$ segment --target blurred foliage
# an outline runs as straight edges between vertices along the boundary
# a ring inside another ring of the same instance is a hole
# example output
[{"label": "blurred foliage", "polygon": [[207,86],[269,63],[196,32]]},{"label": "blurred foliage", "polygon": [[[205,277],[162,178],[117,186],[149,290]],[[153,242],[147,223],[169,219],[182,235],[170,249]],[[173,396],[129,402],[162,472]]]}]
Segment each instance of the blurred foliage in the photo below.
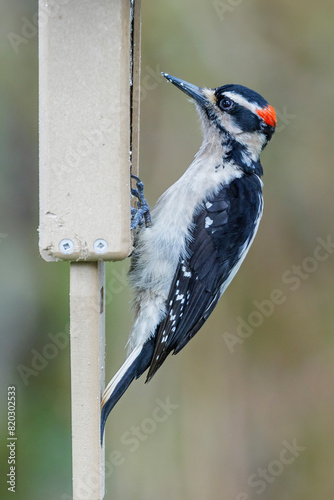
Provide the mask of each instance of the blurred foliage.
[{"label": "blurred foliage", "polygon": [[[244,265],[201,332],[178,357],[171,357],[147,387],[142,380],[135,382],[115,409],[107,425],[107,458],[109,462],[106,499],[172,499],[303,500],[334,497],[332,416],[334,411],[333,252],[322,250],[322,260],[313,257],[319,238],[333,240],[333,162],[334,4],[330,0],[234,1],[171,0],[167,2],[142,0],[142,59],[141,172],[150,204],[188,167],[202,140],[195,111],[184,96],[158,75],[162,70],[199,85],[214,86],[238,82],[259,91],[279,111],[278,131],[263,156],[265,209],[259,233]],[[37,36],[31,36],[14,51],[7,34],[21,32],[24,19],[32,20],[38,8],[35,0],[3,0],[0,5],[1,32],[0,45],[1,76],[0,97],[0,212],[1,408],[1,489],[8,469],[5,441],[7,386],[17,385],[17,499],[60,499],[71,492],[70,400],[69,347],[65,346],[24,384],[17,367],[31,367],[32,361],[50,342],[50,333],[66,335],[69,315],[67,263],[47,264],[38,256],[38,75]],[[111,376],[125,357],[124,347],[131,322],[128,311],[130,295],[123,279],[129,262],[108,264],[107,375]],[[177,407],[164,422],[151,424],[157,401],[168,399]],[[301,448],[289,463],[281,463],[287,443]],[[242,322],[247,333],[228,349],[226,332],[235,338]],[[143,429],[141,437],[129,444],[134,425]],[[273,305],[273,290],[280,290],[285,300]],[[112,465],[114,450],[121,452],[122,463]],[[0,498],[10,498],[6,488]],[[258,311],[266,305],[267,315]]]}]

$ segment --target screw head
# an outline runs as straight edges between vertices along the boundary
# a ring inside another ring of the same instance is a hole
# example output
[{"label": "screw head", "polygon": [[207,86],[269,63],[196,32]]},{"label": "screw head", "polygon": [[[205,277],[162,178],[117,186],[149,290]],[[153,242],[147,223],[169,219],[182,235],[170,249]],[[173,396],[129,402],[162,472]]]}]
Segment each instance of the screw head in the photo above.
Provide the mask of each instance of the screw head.
[{"label": "screw head", "polygon": [[106,240],[102,239],[96,239],[93,246],[95,252],[99,254],[104,254],[107,252],[108,248],[108,244]]},{"label": "screw head", "polygon": [[72,253],[74,249],[74,244],[72,240],[68,239],[62,239],[59,244],[59,248],[62,254],[67,254],[67,255]]}]

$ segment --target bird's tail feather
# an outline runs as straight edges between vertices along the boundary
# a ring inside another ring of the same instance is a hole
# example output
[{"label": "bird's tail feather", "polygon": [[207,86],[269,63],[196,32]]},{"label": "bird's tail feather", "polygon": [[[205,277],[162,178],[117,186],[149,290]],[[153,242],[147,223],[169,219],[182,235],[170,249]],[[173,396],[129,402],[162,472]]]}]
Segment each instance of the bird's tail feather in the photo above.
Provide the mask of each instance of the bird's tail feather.
[{"label": "bird's tail feather", "polygon": [[102,396],[101,409],[101,444],[102,444],[106,421],[110,412],[134,379],[140,377],[149,366],[153,355],[154,345],[154,338],[151,338],[143,345],[136,347],[130,354],[122,366],[108,384]]}]

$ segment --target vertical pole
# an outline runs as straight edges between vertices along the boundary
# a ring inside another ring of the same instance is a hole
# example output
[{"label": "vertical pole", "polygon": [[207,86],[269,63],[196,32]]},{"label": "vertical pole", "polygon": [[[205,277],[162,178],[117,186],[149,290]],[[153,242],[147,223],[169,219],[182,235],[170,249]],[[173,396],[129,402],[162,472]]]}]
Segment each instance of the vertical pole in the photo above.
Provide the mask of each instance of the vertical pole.
[{"label": "vertical pole", "polygon": [[73,481],[73,500],[101,500],[104,496],[104,446],[100,447],[100,404],[101,396],[104,386],[104,356],[105,334],[105,262],[79,262],[70,264],[70,328],[71,350],[71,381],[72,403],[72,459]]},{"label": "vertical pole", "polygon": [[47,261],[70,260],[71,353],[73,500],[101,500],[104,495],[104,447],[100,448],[100,399],[104,385],[104,303],[105,269],[104,261],[121,260],[131,254],[133,242],[130,227],[131,207],[130,184],[130,171],[138,173],[139,142],[140,18],[140,0],[89,0],[55,1],[39,0],[39,57],[40,209],[39,242],[40,254]]}]

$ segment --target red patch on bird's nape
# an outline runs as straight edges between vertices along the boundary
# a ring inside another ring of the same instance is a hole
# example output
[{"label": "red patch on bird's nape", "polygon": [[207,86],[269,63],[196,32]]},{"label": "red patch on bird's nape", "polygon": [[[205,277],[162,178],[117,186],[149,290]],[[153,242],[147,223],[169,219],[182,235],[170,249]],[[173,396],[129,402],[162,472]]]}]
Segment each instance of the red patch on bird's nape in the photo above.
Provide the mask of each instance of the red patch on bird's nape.
[{"label": "red patch on bird's nape", "polygon": [[267,125],[274,127],[277,125],[277,120],[275,110],[272,106],[268,104],[266,107],[259,109],[256,111],[259,116],[264,120]]}]

